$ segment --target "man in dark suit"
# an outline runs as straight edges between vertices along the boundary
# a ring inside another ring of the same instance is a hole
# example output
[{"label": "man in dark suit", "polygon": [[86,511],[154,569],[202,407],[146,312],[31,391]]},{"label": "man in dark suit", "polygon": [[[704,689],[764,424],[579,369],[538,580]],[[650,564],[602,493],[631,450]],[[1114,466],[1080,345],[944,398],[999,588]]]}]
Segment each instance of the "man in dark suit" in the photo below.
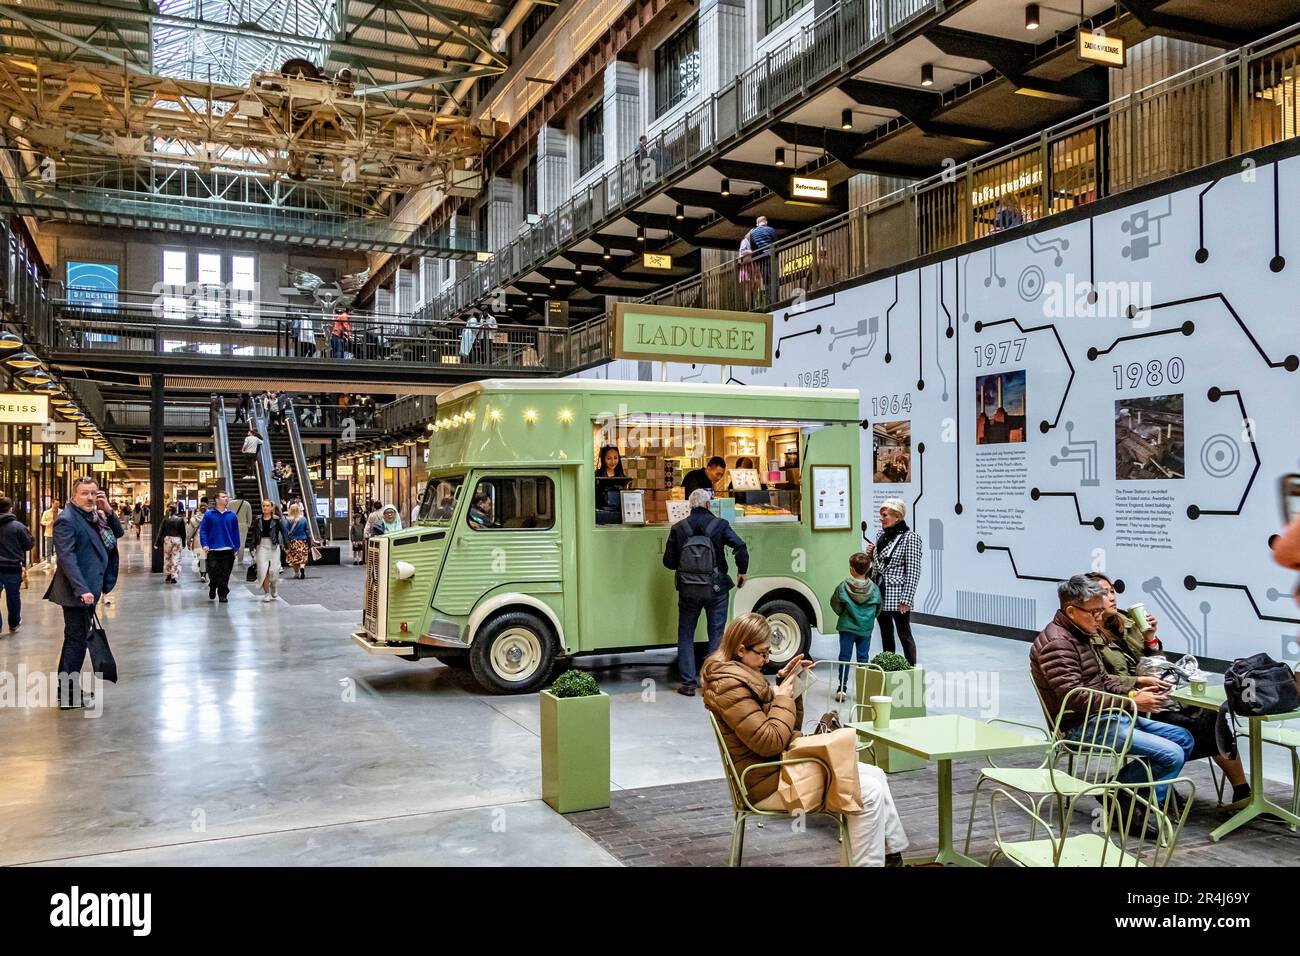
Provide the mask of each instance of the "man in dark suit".
[{"label": "man in dark suit", "polygon": [[80,674],[85,658],[92,615],[99,598],[111,591],[117,581],[117,543],[124,533],[121,523],[94,479],[82,476],[74,481],[70,504],[60,514],[54,525],[53,536],[59,564],[44,597],[63,608],[64,638],[59,665],[59,702],[61,710],[88,707],[93,704],[93,695],[80,692]]}]

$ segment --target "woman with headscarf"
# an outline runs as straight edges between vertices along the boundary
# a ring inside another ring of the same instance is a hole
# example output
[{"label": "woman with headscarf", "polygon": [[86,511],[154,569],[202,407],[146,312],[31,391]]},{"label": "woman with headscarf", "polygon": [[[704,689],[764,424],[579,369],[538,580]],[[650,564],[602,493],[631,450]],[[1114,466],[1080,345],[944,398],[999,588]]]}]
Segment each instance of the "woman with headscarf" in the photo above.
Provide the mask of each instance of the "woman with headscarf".
[{"label": "woman with headscarf", "polygon": [[370,528],[370,536],[389,534],[402,529],[402,525],[399,514],[395,506],[391,504],[385,504]]},{"label": "woman with headscarf", "polygon": [[869,544],[867,552],[872,561],[871,576],[881,591],[882,601],[877,619],[881,632],[883,650],[895,652],[895,629],[907,660],[914,667],[917,662],[916,648],[910,625],[910,613],[914,605],[916,591],[922,570],[922,544],[920,536],[910,529],[905,520],[907,508],[902,498],[891,498],[884,501],[879,511],[882,529],[874,544]]},{"label": "woman with headscarf", "polygon": [[279,575],[281,568],[280,551],[286,544],[285,524],[276,507],[269,499],[263,499],[260,513],[250,522],[244,546],[255,558],[257,579],[264,594],[262,601],[273,602],[277,596]]},{"label": "woman with headscarf", "polygon": [[286,534],[287,542],[285,549],[287,561],[294,570],[296,579],[305,579],[305,570],[310,554],[310,529],[306,518],[303,514],[301,506],[295,501],[289,508]]}]

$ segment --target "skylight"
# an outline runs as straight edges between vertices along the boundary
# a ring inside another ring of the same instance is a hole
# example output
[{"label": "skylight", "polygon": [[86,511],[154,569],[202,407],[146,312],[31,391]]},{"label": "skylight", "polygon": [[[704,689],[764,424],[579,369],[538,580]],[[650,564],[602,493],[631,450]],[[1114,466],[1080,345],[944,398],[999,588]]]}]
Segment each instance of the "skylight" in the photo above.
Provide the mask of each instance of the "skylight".
[{"label": "skylight", "polygon": [[336,36],[340,2],[345,0],[157,0],[159,15],[152,27],[153,72],[163,76],[234,85],[245,85],[253,73],[277,71],[285,61],[297,58],[309,60],[319,67],[325,62],[330,41]]}]

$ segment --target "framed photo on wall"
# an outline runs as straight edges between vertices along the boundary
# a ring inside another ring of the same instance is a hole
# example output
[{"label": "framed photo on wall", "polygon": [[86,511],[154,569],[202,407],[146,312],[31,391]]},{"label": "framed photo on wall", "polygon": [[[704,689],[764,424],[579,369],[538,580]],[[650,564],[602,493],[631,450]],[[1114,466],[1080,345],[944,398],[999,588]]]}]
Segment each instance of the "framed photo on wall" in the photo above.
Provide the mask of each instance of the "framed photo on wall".
[{"label": "framed photo on wall", "polygon": [[812,465],[811,469],[812,503],[812,531],[849,529],[852,525],[852,468],[848,465]]}]

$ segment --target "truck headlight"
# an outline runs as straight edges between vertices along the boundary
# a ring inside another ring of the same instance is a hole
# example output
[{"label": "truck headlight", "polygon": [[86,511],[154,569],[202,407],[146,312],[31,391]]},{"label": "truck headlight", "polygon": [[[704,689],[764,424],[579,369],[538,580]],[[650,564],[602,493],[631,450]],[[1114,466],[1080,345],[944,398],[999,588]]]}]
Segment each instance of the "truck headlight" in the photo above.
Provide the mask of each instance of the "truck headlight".
[{"label": "truck headlight", "polygon": [[395,564],[396,577],[400,580],[407,580],[414,576],[416,569],[411,563],[398,560]]}]

